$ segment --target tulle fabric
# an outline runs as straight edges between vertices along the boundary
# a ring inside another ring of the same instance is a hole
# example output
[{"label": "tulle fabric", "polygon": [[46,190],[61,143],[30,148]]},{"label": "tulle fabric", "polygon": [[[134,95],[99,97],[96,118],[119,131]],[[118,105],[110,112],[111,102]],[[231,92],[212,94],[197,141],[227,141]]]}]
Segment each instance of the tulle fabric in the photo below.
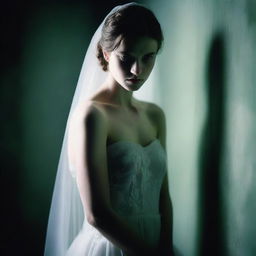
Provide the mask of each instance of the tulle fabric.
[{"label": "tulle fabric", "polygon": [[[120,249],[114,245],[101,234],[98,230],[91,226],[85,224],[71,245],[66,254],[66,256],[126,256],[124,252]],[[156,243],[160,231],[159,226],[160,228],[160,215],[156,214],[157,215],[150,215],[128,216],[122,216],[122,218],[126,220],[131,226],[136,227],[139,231],[142,237],[143,237],[148,241],[152,241],[151,245],[152,244]]]}]

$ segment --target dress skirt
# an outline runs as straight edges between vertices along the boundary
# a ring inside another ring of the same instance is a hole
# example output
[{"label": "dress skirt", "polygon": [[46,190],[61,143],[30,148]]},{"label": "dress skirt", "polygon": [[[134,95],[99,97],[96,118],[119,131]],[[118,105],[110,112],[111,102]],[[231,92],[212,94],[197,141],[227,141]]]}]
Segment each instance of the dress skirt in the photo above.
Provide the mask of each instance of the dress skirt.
[{"label": "dress skirt", "polygon": [[[95,228],[86,222],[85,221],[83,227],[70,246],[65,256],[125,256],[124,252],[119,248],[112,243],[105,237]],[[135,229],[142,238],[154,246],[157,246],[159,241],[161,223],[161,219],[159,214],[151,214],[153,215],[146,214],[141,215],[127,216],[121,216],[131,227]]]}]

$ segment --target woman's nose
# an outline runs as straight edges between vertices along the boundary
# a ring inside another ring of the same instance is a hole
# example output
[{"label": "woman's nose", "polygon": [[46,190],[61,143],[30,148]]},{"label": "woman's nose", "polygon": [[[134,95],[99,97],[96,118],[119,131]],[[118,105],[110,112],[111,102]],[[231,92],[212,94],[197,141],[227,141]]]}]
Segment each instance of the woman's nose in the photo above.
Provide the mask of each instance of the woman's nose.
[{"label": "woman's nose", "polygon": [[141,62],[140,64],[138,60],[134,62],[131,68],[131,73],[137,76],[138,75],[140,74],[142,70],[142,67]]}]

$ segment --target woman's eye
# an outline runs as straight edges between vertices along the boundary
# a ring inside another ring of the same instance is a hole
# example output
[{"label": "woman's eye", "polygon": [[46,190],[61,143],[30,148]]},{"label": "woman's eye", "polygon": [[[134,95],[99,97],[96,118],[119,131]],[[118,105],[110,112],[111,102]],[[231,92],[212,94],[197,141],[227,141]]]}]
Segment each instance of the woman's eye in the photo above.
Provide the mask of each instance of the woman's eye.
[{"label": "woman's eye", "polygon": [[153,60],[155,56],[155,54],[150,54],[145,56],[144,55],[144,60],[147,61]]},{"label": "woman's eye", "polygon": [[128,55],[120,55],[119,57],[122,62],[127,62],[132,61],[132,57]]}]

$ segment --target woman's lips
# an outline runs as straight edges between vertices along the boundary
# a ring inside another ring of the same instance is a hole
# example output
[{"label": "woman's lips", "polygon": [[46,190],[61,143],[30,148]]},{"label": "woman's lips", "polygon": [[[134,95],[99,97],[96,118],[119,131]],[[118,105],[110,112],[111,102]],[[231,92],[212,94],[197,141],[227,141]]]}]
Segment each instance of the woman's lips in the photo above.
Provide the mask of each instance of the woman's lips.
[{"label": "woman's lips", "polygon": [[134,83],[141,82],[143,80],[141,79],[127,79],[127,81]]}]

